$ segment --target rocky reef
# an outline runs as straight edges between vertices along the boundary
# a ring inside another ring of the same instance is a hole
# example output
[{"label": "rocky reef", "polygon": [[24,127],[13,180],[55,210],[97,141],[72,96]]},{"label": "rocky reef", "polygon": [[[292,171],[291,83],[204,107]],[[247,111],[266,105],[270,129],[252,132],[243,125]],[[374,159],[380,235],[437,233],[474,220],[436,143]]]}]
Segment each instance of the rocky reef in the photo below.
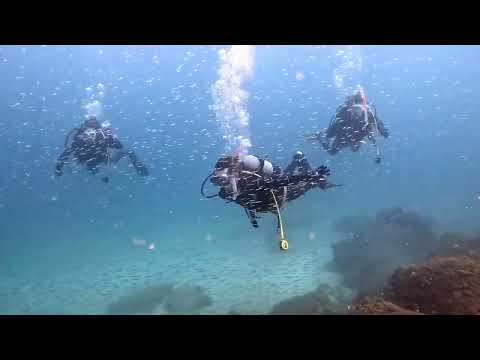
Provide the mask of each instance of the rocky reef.
[{"label": "rocky reef", "polygon": [[480,257],[457,256],[455,257],[435,257],[422,264],[409,266],[395,271],[390,280],[388,297],[393,302],[407,309],[427,314],[480,314]]},{"label": "rocky reef", "polygon": [[213,304],[211,297],[207,294],[203,288],[199,286],[187,285],[182,285],[173,289],[166,298],[164,305],[166,310],[170,313],[187,313],[207,307]]},{"label": "rocky reef", "polygon": [[444,234],[442,246],[427,259],[416,264],[401,267],[394,272],[390,278],[386,287],[375,297],[366,297],[358,301],[353,308],[356,313],[365,314],[417,314],[440,315],[480,315],[480,238],[474,239],[458,234]]},{"label": "rocky reef", "polygon": [[329,268],[342,274],[344,287],[321,286],[309,293],[284,300],[273,307],[270,314],[316,314],[403,315],[480,314],[480,238],[452,232],[438,235],[434,232],[432,220],[414,212],[398,208],[390,208],[379,211],[374,217],[363,217],[350,216],[339,219],[334,225],[334,230],[342,235],[343,239],[333,245],[333,260]]}]

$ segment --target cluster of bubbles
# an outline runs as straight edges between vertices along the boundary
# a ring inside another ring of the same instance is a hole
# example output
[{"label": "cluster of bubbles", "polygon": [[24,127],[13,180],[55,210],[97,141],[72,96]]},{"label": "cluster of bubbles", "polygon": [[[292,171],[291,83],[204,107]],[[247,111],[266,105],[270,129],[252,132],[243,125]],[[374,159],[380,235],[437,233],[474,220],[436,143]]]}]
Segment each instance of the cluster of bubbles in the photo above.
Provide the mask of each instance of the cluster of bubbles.
[{"label": "cluster of bubbles", "polygon": [[349,46],[342,46],[337,49],[335,56],[335,67],[333,71],[333,82],[337,88],[343,90],[347,93],[353,91],[352,84],[356,82],[355,75],[359,74],[362,69],[362,64],[361,49],[359,45],[351,45]]},{"label": "cluster of bubbles", "polygon": [[101,119],[103,112],[103,100],[105,92],[105,88],[103,84],[99,83],[95,86],[91,86],[86,88],[87,96],[84,102],[85,117],[88,118],[94,115],[97,119]]},{"label": "cluster of bubbles", "polygon": [[234,45],[229,50],[221,49],[218,53],[220,61],[220,67],[218,71],[219,78],[212,87],[213,109],[215,113],[217,122],[220,124],[226,144],[226,151],[230,152],[234,150],[240,155],[246,155],[251,145],[249,129],[249,114],[247,108],[248,92],[241,88],[245,80],[251,77],[253,68],[255,47],[248,45]]}]

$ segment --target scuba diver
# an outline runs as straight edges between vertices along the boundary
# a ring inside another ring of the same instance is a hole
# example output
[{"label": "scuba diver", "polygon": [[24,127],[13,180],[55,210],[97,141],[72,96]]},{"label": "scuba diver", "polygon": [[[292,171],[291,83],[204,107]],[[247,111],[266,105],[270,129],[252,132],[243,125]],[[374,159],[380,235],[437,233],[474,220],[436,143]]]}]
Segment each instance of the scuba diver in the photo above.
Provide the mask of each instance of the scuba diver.
[{"label": "scuba diver", "polygon": [[331,155],[336,155],[342,148],[350,147],[351,151],[357,152],[365,138],[368,138],[376,148],[377,156],[375,161],[380,164],[381,158],[380,150],[376,141],[375,137],[380,135],[386,138],[389,138],[389,133],[384,124],[378,117],[374,105],[367,102],[363,89],[359,88],[353,95],[347,97],[345,102],[337,108],[335,116],[332,119],[327,130],[306,136],[308,140],[321,141],[322,146]]},{"label": "scuba diver", "polygon": [[[313,171],[302,153],[298,151],[290,164],[283,173],[281,169],[270,162],[252,155],[245,156],[242,160],[237,156],[224,156],[217,160],[214,171],[204,180],[201,189],[202,195],[207,198],[212,198],[218,196],[228,202],[234,202],[243,207],[253,227],[258,228],[258,213],[272,212],[279,215],[279,227],[281,222],[279,210],[283,204],[298,198],[313,188],[325,189],[341,185],[330,184],[325,178],[330,175],[330,170],[325,166],[321,166]],[[204,192],[204,187],[208,179],[216,186],[220,188],[219,193],[207,196]]]},{"label": "scuba diver", "polygon": [[309,171],[311,171],[311,167],[308,161],[305,157],[303,153],[301,151],[297,151],[294,156],[293,159],[289,165],[285,168],[284,173],[284,174],[289,176],[294,174],[296,175],[300,173],[304,174]]},{"label": "scuba diver", "polygon": [[[101,125],[95,116],[90,116],[80,127],[72,129],[68,134],[65,140],[65,149],[57,160],[55,168],[55,176],[63,176],[63,166],[69,159],[71,155],[80,164],[85,164],[88,170],[92,175],[97,173],[100,165],[108,165],[112,163],[116,163],[125,156],[128,156],[134,168],[140,176],[147,176],[149,173],[147,167],[139,160],[132,149],[125,149],[117,137],[113,134],[111,129]],[[109,177],[103,177],[101,181],[108,182]],[[74,134],[70,145],[70,137]]]}]

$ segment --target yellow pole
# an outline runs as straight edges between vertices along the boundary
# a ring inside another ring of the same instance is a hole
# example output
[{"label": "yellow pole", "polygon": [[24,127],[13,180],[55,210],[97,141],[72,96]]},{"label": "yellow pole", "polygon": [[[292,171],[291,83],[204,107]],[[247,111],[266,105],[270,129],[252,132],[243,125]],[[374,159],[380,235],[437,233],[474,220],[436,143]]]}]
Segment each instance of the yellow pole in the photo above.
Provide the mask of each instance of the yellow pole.
[{"label": "yellow pole", "polygon": [[289,244],[288,246],[288,242],[285,238],[284,233],[283,222],[281,216],[280,208],[279,208],[277,200],[273,190],[271,190],[272,195],[274,200],[277,211],[277,214],[280,227],[280,249],[285,251],[288,250]]}]

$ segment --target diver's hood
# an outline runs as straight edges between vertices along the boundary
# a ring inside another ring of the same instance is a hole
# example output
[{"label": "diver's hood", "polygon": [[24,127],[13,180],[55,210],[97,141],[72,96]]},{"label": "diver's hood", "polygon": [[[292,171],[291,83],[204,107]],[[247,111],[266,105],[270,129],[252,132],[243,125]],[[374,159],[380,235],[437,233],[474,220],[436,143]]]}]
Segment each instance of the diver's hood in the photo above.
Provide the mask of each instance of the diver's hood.
[{"label": "diver's hood", "polygon": [[226,186],[229,184],[229,179],[228,168],[223,168],[225,169],[216,169],[210,180],[214,185],[219,186],[221,187]]},{"label": "diver's hood", "polygon": [[220,170],[227,169],[231,168],[234,164],[234,157],[232,156],[223,156],[218,159],[216,164],[215,165],[215,169],[216,171]]},{"label": "diver's hood", "polygon": [[223,156],[218,159],[213,173],[210,179],[211,183],[215,185],[220,187],[228,185],[230,181],[229,179],[233,166],[234,168],[235,158],[231,156]]}]

